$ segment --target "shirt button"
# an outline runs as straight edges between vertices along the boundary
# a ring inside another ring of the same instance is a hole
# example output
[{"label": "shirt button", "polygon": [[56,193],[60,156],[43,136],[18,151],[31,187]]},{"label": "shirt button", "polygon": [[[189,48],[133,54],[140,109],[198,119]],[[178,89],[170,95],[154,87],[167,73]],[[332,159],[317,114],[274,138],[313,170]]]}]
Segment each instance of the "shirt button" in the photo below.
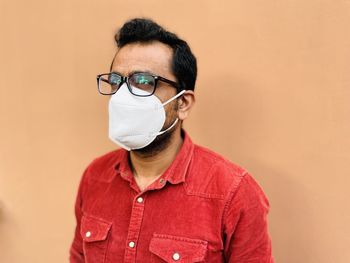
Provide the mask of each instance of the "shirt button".
[{"label": "shirt button", "polygon": [[143,201],[143,199],[144,198],[141,197],[137,198],[137,202],[140,203],[144,202]]},{"label": "shirt button", "polygon": [[164,184],[164,179],[162,177],[159,181],[160,184]]},{"label": "shirt button", "polygon": [[129,241],[129,246],[130,248],[134,248],[135,246],[135,242],[131,241],[130,243]]},{"label": "shirt button", "polygon": [[87,231],[85,235],[86,237],[90,237],[91,236],[91,232],[89,231]]},{"label": "shirt button", "polygon": [[172,257],[175,261],[179,260],[180,258],[180,254],[178,253],[174,253]]}]

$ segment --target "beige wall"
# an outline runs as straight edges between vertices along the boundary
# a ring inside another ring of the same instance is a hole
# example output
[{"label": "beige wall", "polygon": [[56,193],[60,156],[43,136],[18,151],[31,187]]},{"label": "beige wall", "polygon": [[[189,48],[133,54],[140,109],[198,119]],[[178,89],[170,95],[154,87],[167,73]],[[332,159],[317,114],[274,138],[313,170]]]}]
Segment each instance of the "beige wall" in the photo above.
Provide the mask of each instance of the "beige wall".
[{"label": "beige wall", "polygon": [[74,228],[73,205],[77,187],[82,171],[93,158],[116,147],[107,139],[107,99],[96,94],[95,74],[106,72],[114,53],[113,33],[128,18],[141,15],[151,17],[188,40],[199,61],[199,70],[196,107],[185,125],[195,142],[210,147],[249,170],[262,185],[271,203],[270,230],[273,241],[273,251],[277,262],[288,263],[305,262],[309,263],[350,262],[350,211],[349,207],[350,165],[350,76],[349,72],[350,60],[350,4],[349,0],[215,1],[202,0],[188,1],[112,1],[60,0],[12,1],[0,0],[0,7],[0,204],[0,261],[6,263],[66,262]]}]

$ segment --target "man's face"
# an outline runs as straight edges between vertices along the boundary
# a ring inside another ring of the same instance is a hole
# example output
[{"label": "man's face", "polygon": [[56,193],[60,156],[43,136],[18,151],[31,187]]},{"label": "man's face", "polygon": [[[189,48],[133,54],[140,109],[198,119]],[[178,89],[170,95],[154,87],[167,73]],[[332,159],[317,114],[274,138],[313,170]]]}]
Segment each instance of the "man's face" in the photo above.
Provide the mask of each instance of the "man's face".
[{"label": "man's face", "polygon": [[[112,71],[120,74],[124,76],[128,76],[134,72],[149,72],[176,82],[176,79],[172,72],[171,67],[173,52],[170,47],[158,41],[155,41],[150,43],[136,43],[128,44],[119,50],[116,55],[113,62]],[[176,95],[176,88],[166,83],[159,81],[156,88],[155,95],[163,102]]]},{"label": "man's face", "polygon": [[[135,72],[148,72],[176,82],[176,79],[172,72],[171,67],[173,52],[171,47],[157,41],[147,43],[136,43],[128,44],[118,50],[114,59],[111,70],[112,72],[116,72],[124,76],[128,76]],[[158,81],[158,83],[154,95],[158,97],[162,103],[163,103],[177,94],[176,88],[162,81]],[[173,123],[177,117],[177,100],[175,100],[164,106],[166,114],[166,118],[163,129],[167,128]]]}]

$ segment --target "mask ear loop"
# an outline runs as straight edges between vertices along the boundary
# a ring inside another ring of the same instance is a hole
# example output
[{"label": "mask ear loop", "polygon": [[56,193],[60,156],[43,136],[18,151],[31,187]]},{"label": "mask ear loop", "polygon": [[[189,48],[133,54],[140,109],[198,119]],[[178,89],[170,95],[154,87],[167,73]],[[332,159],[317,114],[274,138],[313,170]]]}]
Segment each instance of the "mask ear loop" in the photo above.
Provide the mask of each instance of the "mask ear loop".
[{"label": "mask ear loop", "polygon": [[[182,95],[187,91],[185,90],[183,90],[175,96],[170,99],[162,104],[163,106],[163,107],[169,103]],[[173,123],[173,124],[163,131],[158,132],[157,135],[157,136],[165,133],[173,128],[177,123],[179,119],[177,117],[176,119]]]},{"label": "mask ear loop", "polygon": [[164,106],[166,105],[177,98],[183,95],[187,90],[182,90],[182,91],[173,97],[168,100],[161,105]]},{"label": "mask ear loop", "polygon": [[158,132],[157,136],[160,135],[161,135],[172,129],[177,123],[179,119],[177,117],[176,119],[171,126],[166,129],[166,130]]}]

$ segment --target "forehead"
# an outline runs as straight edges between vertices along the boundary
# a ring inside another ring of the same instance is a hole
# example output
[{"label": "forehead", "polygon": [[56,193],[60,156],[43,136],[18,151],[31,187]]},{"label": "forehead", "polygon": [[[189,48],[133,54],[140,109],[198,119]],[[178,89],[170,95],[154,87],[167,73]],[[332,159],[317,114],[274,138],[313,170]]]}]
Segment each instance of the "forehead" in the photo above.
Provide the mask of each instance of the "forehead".
[{"label": "forehead", "polygon": [[124,46],[118,50],[114,59],[112,67],[112,71],[118,72],[124,75],[128,75],[133,72],[138,71],[148,71],[155,74],[165,77],[173,77],[171,66],[173,51],[169,46],[157,41],[147,43],[134,43],[128,44]]}]

